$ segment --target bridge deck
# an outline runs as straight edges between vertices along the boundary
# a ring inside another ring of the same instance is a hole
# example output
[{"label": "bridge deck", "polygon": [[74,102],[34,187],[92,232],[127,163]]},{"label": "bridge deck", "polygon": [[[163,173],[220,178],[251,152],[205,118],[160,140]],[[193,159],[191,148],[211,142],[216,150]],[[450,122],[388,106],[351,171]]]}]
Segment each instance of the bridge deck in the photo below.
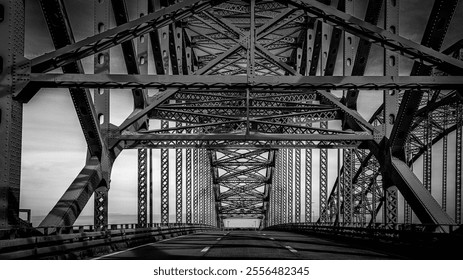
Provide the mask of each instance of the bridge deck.
[{"label": "bridge deck", "polygon": [[369,248],[366,244],[335,240],[318,237],[285,232],[261,231],[215,231],[213,232],[206,232],[183,236],[141,246],[132,249],[103,256],[98,259],[160,259],[164,260],[173,259],[320,259],[325,260],[340,259],[359,259],[363,260],[374,259],[400,259],[404,257],[382,250]]}]

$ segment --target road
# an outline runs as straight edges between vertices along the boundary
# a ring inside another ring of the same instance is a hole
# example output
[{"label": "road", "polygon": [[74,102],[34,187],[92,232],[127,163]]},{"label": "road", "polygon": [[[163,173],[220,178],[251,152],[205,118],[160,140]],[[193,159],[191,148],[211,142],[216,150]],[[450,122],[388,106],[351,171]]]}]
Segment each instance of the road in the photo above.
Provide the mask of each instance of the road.
[{"label": "road", "polygon": [[388,259],[398,259],[398,256],[372,249],[360,242],[352,243],[294,233],[266,231],[210,231],[168,239],[140,246],[123,251],[110,254],[97,258],[109,260],[122,259],[168,260],[179,259],[293,259],[349,260]]}]

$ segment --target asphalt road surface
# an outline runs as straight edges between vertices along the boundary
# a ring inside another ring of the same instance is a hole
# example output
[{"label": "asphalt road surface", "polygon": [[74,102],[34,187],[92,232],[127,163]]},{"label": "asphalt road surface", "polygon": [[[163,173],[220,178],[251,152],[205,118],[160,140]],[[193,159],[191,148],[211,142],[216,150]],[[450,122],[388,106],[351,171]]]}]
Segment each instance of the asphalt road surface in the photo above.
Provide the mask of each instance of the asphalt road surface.
[{"label": "asphalt road surface", "polygon": [[98,258],[107,260],[124,259],[166,260],[179,259],[293,259],[349,260],[390,259],[400,259],[400,257],[387,252],[373,249],[366,244],[349,242],[285,232],[261,231],[210,231],[168,239],[109,254]]}]

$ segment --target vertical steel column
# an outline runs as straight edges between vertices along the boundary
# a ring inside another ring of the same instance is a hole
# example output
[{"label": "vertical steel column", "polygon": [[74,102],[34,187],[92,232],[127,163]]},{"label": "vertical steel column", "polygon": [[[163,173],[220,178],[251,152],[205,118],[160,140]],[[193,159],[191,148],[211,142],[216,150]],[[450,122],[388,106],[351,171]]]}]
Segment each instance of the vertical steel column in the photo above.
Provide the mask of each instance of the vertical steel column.
[{"label": "vertical steel column", "polygon": [[199,199],[198,203],[199,213],[199,222],[202,224],[206,223],[205,222],[205,189],[206,185],[205,166],[205,150],[200,148],[199,153]]},{"label": "vertical steel column", "polygon": [[[361,203],[360,207],[360,218],[361,226],[364,228],[367,222],[368,203],[367,190],[367,186],[365,182],[361,183],[359,183],[357,178],[357,182],[354,184],[360,184],[360,189],[361,195],[360,199]],[[354,149],[355,153],[358,153],[357,158],[356,162],[355,160],[356,167],[354,171],[359,169],[362,163],[362,159],[366,158],[369,152],[370,151],[368,151],[364,149]],[[354,159],[356,155],[354,153]],[[355,216],[355,211],[354,214]]]},{"label": "vertical steel column", "polygon": [[[327,208],[328,206],[327,202],[328,184],[328,153],[327,149],[320,149],[320,185],[319,208],[319,218],[320,222],[325,223],[323,222],[328,222],[329,217],[328,216]],[[328,125],[327,121],[321,121],[320,124],[320,128],[327,129]]]},{"label": "vertical steel column", "polygon": [[[110,119],[110,94],[109,89],[94,89],[94,99],[95,111],[101,130],[106,136],[109,131]],[[108,225],[108,198],[109,182],[105,182],[106,185],[101,185],[94,191],[94,224],[95,228],[102,228]],[[110,1],[103,2],[94,0],[94,33],[98,34],[109,29],[109,25]],[[94,74],[108,74],[110,71],[110,53],[108,49],[94,55]]]},{"label": "vertical steel column", "polygon": [[0,156],[0,228],[14,227],[19,225],[19,211],[21,171],[22,116],[23,105],[13,99],[13,90],[20,82],[20,75],[22,71],[19,65],[24,56],[24,40],[25,12],[24,1],[18,0],[0,0],[2,7],[3,14],[0,23],[0,33],[3,37],[0,41]]},{"label": "vertical steel column", "polygon": [[176,149],[176,222],[178,223],[182,223],[182,213],[183,209],[182,205],[183,201],[182,194],[183,189],[182,182],[182,172],[183,168],[182,163],[183,162],[182,149]]},{"label": "vertical steel column", "polygon": [[214,209],[213,196],[212,177],[210,162],[208,158],[208,156],[206,153],[206,162],[207,166],[206,170],[207,178],[207,211],[208,217],[207,222],[209,225],[213,225],[213,207]]},{"label": "vertical steel column", "polygon": [[276,218],[276,223],[278,224],[282,223],[282,175],[282,165],[281,165],[283,153],[282,149],[279,149],[276,155],[276,161],[277,159],[276,166],[276,173],[277,177],[276,184],[276,209],[275,209],[277,214],[275,218]]},{"label": "vertical steel column", "polygon": [[272,177],[272,184],[270,188],[269,196],[268,211],[267,210],[268,216],[268,226],[270,226],[274,224],[274,220],[273,222],[274,216],[274,205],[273,201],[274,197],[273,191],[274,193],[274,180]]},{"label": "vertical steel column", "polygon": [[[442,169],[442,208],[445,212],[447,209],[447,181],[448,159],[448,137],[446,133],[443,138],[442,161],[443,164]],[[447,129],[448,115],[447,115],[450,109],[448,105],[446,105],[445,107],[444,105],[443,116],[443,130],[446,131]]]},{"label": "vertical steel column", "polygon": [[[183,164],[182,166],[183,160],[183,156],[182,149],[178,148],[176,150],[176,223],[182,223],[183,209],[183,173]],[[181,123],[177,121],[176,125],[177,127],[181,127]]]},{"label": "vertical steel column", "polygon": [[147,149],[139,149],[138,152],[138,227],[146,227],[147,223]]},{"label": "vertical steel column", "polygon": [[353,187],[352,180],[354,169],[354,161],[353,163],[354,158],[352,149],[343,149],[343,156],[344,170],[342,179],[343,181],[343,187],[342,191],[343,199],[343,221],[344,225],[349,225],[353,223]]},{"label": "vertical steel column", "polygon": [[[431,193],[432,169],[432,136],[433,138],[432,131],[432,113],[427,111],[426,118],[424,121],[424,128],[423,126],[424,134],[424,143],[426,147],[423,156],[423,184],[426,189]],[[428,100],[427,104],[430,104],[430,98],[431,92],[428,92],[427,95]]]},{"label": "vertical steel column", "polygon": [[[385,123],[384,128],[386,137],[390,137],[389,136],[395,123],[398,109],[398,92],[393,90],[391,91],[384,91],[384,102],[385,106],[384,113],[384,117]],[[396,186],[391,186],[387,183],[382,185],[385,189],[385,206],[384,204],[385,218],[383,221],[388,224],[394,224],[398,222],[398,194]],[[389,0],[385,0],[385,12],[384,29],[389,31],[394,34],[399,34],[399,1]],[[384,52],[384,75],[389,76],[399,76],[399,55],[393,51],[385,49]],[[383,180],[391,181],[383,176]]]},{"label": "vertical steel column", "polygon": [[312,150],[310,149],[306,149],[306,154],[305,152],[306,159],[305,180],[305,221],[308,222],[312,222]]},{"label": "vertical steel column", "polygon": [[[411,223],[412,219],[411,207],[404,198],[404,223],[408,223],[407,224]],[[407,159],[406,161],[410,166],[411,170],[413,170],[413,165],[411,162],[411,161],[413,157],[410,140],[409,142],[408,140],[406,143],[406,155]]]},{"label": "vertical steel column", "polygon": [[294,186],[293,177],[293,149],[288,149],[288,158],[287,162],[288,178],[287,177],[288,185],[288,222],[291,223],[293,222],[293,202],[294,204],[293,195],[293,190]]},{"label": "vertical steel column", "polygon": [[341,212],[341,187],[342,183],[341,174],[341,149],[338,149],[337,152],[337,187],[335,183],[336,193],[336,216],[335,223],[339,224],[341,220],[340,214]]},{"label": "vertical steel column", "polygon": [[[169,223],[169,149],[161,149],[161,223]],[[161,124],[161,129],[167,129],[169,126],[169,122],[162,119]]]},{"label": "vertical steel column", "polygon": [[456,136],[455,159],[455,169],[456,167],[455,174],[455,223],[461,224],[461,211],[462,177],[461,179],[462,173],[461,169],[462,167],[462,136],[463,136],[462,132],[463,118],[462,119],[463,111],[463,107],[461,103],[458,103],[456,107],[456,123],[457,127],[456,132]]},{"label": "vertical steel column", "polygon": [[[152,204],[148,205],[148,186],[147,188],[148,180],[148,153],[147,149],[142,149],[138,151],[138,173],[139,178],[138,182],[138,224],[142,227],[146,227],[148,222],[148,207],[152,208]],[[141,36],[136,40],[137,44],[137,59],[139,71],[140,74],[148,74],[148,40],[146,40],[146,36]],[[137,16],[141,17],[147,14],[148,4],[146,0],[137,0]],[[152,222],[153,213],[150,210],[149,221]],[[146,95],[146,90],[143,90],[143,94]],[[111,2],[109,1],[97,1],[100,2]],[[146,124],[148,127],[148,120],[146,120]],[[152,153],[150,149],[150,160]],[[152,187],[151,187],[150,192],[152,192]],[[151,164],[149,168],[151,169]],[[150,186],[152,186],[151,181]]]},{"label": "vertical steel column", "polygon": [[282,210],[282,223],[286,223],[288,220],[288,168],[287,170],[288,162],[288,149],[283,149],[282,154],[282,205],[283,209]]},{"label": "vertical steel column", "polygon": [[187,148],[186,153],[186,223],[192,223],[192,193],[192,173],[191,156],[192,150]]},{"label": "vertical steel column", "polygon": [[301,150],[296,148],[295,153],[295,204],[295,222],[300,224],[301,220]]},{"label": "vertical steel column", "polygon": [[153,224],[154,215],[153,210],[154,210],[153,199],[153,158],[152,149],[149,149],[149,194],[148,192],[149,198],[149,223],[152,224]]},{"label": "vertical steel column", "polygon": [[198,180],[199,172],[199,168],[198,163],[199,153],[198,149],[194,149],[193,152],[193,168],[194,166],[193,175],[193,223],[198,223],[198,192],[199,184]]}]

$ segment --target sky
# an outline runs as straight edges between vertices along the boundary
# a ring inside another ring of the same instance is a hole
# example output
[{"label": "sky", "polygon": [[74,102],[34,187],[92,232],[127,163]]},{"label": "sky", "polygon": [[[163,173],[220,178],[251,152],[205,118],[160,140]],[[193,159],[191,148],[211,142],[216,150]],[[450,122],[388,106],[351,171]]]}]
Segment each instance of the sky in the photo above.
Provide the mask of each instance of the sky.
[{"label": "sky", "polygon": [[[60,89],[42,89],[29,103],[24,105],[22,167],[20,208],[32,209],[32,216],[44,216],[49,212],[85,164],[86,144],[68,91]],[[118,214],[137,215],[137,150],[126,150],[117,159],[113,168],[109,198],[109,219]],[[27,0],[26,5],[26,31],[25,52],[26,58],[33,58],[53,50],[53,46],[37,0]],[[400,27],[400,35],[419,43],[432,6],[433,0],[401,0]],[[76,40],[80,40],[93,35],[93,0],[64,0]],[[129,90],[113,90],[111,94],[111,123],[118,125],[132,112],[132,98]],[[367,120],[381,103],[381,93],[364,91],[359,96],[359,111]],[[462,38],[461,26],[463,26],[463,6],[460,2],[443,45],[444,48]],[[382,49],[374,45],[367,69],[367,75],[382,75]],[[318,217],[318,151],[313,150],[314,216]],[[111,73],[125,73],[122,63],[120,46],[111,50]],[[330,149],[329,186],[332,186],[336,176],[336,151]],[[407,59],[400,59],[400,75],[408,75],[412,62]],[[159,212],[159,182],[154,181],[154,190],[155,212]],[[93,57],[82,60],[86,73],[93,73]],[[356,17],[363,17],[365,1],[356,1]],[[91,198],[81,215],[93,215],[93,202]],[[175,169],[171,166],[170,171],[171,183],[175,177]],[[135,13],[135,5],[129,6],[129,11],[133,17]],[[159,151],[154,150],[155,162],[159,162]],[[438,144],[434,150],[435,158],[439,158],[439,150]],[[174,215],[174,204],[172,199],[170,212]],[[172,183],[170,197],[174,197],[174,187]],[[137,222],[133,216],[125,222]],[[155,167],[155,177],[161,171]],[[420,167],[414,169],[420,176]],[[434,160],[437,169],[439,164],[438,160]],[[174,163],[173,152],[170,162]],[[110,26],[115,26],[113,20]],[[439,180],[436,175],[433,180]],[[303,185],[306,180],[302,178]],[[137,1],[129,1],[133,4]]]}]

